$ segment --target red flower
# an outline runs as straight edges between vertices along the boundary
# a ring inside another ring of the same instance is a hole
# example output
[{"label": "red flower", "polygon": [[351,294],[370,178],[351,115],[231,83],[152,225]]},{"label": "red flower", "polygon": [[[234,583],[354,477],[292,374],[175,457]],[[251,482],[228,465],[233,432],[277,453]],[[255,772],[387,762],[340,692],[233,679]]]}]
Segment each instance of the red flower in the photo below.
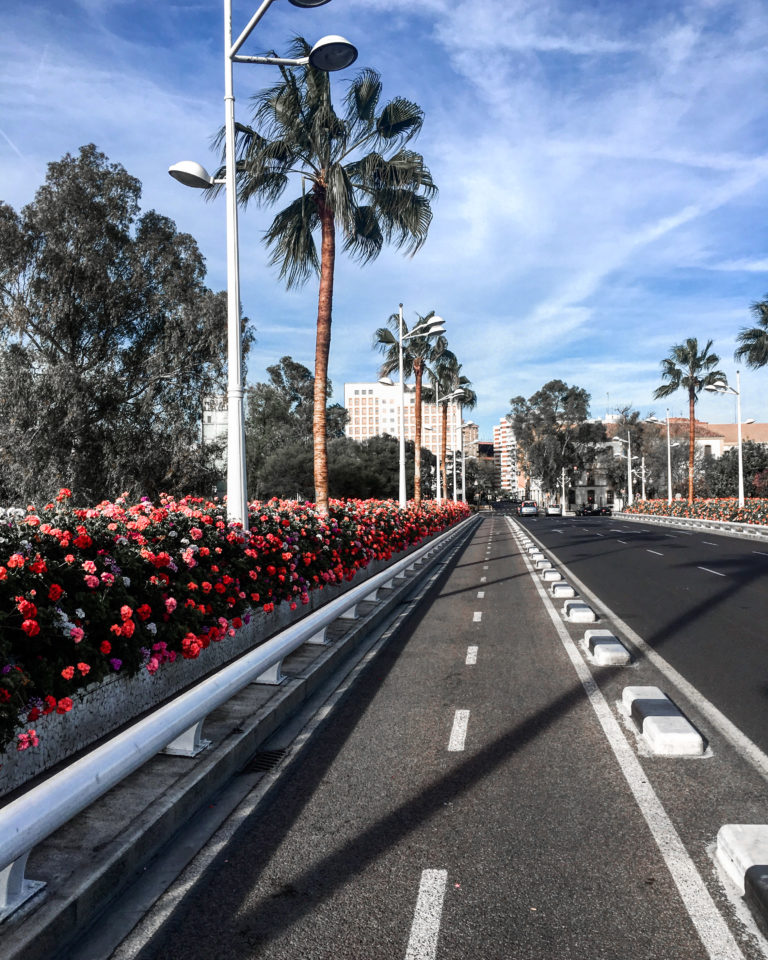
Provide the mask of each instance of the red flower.
[{"label": "red flower", "polygon": [[145,603],[140,606],[136,609],[136,613],[142,621],[147,621],[151,617],[152,613],[151,607]]},{"label": "red flower", "polygon": [[63,593],[63,589],[59,584],[53,583],[50,587],[48,593],[48,597],[51,601],[55,602],[61,597]]},{"label": "red flower", "polygon": [[32,619],[25,619],[22,624],[22,629],[29,637],[35,636],[40,633],[40,628],[38,622]]},{"label": "red flower", "polygon": [[100,645],[100,652],[105,655],[107,655],[111,652],[112,648],[111,643],[107,640],[103,640]]},{"label": "red flower", "polygon": [[57,702],[56,709],[57,714],[64,714],[68,712],[72,709],[73,705],[73,701],[68,697],[64,697]]}]

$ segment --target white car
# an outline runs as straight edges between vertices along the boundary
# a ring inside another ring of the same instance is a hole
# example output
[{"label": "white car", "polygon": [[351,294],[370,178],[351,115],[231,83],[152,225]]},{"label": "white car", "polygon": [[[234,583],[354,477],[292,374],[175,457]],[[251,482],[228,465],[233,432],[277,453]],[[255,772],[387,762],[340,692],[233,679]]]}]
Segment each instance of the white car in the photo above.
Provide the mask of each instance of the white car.
[{"label": "white car", "polygon": [[523,501],[519,511],[521,516],[538,516],[538,507],[536,501]]},{"label": "white car", "polygon": [[560,516],[562,512],[560,505],[552,504],[547,505],[546,514],[549,515],[555,515]]}]

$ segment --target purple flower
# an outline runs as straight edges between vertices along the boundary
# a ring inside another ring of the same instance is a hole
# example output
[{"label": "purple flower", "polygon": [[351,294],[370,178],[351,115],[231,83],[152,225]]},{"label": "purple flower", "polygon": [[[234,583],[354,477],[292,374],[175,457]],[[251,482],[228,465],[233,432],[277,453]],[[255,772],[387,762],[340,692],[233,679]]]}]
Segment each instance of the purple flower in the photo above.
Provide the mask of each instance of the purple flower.
[{"label": "purple flower", "polygon": [[115,671],[119,671],[122,665],[122,661],[117,658],[110,659],[110,663]]}]

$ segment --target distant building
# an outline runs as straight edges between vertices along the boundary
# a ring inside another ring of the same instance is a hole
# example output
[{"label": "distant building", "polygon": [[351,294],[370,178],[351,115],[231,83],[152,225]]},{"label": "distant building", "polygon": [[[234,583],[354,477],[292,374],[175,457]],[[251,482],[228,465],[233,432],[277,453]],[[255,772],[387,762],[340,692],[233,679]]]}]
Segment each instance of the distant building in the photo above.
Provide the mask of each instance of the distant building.
[{"label": "distant building", "polygon": [[[360,441],[384,434],[400,438],[400,384],[388,385],[377,382],[356,382],[344,384],[344,405],[348,412],[349,418],[344,432],[349,438]],[[422,402],[422,426],[421,445],[436,456],[440,442],[440,411],[435,403]],[[404,396],[404,435],[406,440],[415,441],[415,391],[413,385],[406,385]],[[461,409],[457,404],[450,404],[448,412],[448,451],[453,448],[451,437],[455,437],[455,448],[459,449]],[[464,442],[477,443],[477,426],[466,423],[464,429]]]},{"label": "distant building", "polygon": [[498,472],[501,489],[507,491],[516,496],[524,496],[526,487],[525,478],[518,465],[517,459],[517,444],[512,425],[506,417],[502,417],[498,425],[493,426],[493,453]]},{"label": "distant building", "polygon": [[225,395],[204,397],[203,403],[201,429],[201,444],[203,448],[207,445],[219,441],[224,441],[221,455],[216,462],[217,467],[224,469],[227,457],[226,444],[228,429],[228,418],[227,399]]}]

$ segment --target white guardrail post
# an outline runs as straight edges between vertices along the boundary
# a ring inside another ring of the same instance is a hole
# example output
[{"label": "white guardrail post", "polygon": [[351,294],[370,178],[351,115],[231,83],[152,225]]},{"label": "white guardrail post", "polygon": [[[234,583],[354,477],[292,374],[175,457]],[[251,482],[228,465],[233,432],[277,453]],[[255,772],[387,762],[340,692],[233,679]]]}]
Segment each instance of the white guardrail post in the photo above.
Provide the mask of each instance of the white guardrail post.
[{"label": "white guardrail post", "polygon": [[326,643],[326,627],[379,589],[392,587],[392,581],[414,567],[416,562],[444,546],[477,518],[472,516],[454,526],[433,541],[333,600],[181,694],[0,809],[0,924],[45,884],[24,877],[27,856],[36,845],[161,751],[193,757],[209,744],[200,737],[206,716],[252,682],[278,683],[283,659],[305,643]]}]

